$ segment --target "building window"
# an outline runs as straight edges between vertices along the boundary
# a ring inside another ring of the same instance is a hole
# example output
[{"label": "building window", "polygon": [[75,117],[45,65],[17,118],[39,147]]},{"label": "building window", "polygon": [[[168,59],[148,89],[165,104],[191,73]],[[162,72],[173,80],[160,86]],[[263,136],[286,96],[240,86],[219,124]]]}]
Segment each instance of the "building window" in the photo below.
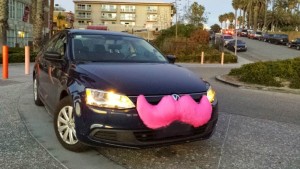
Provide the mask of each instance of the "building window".
[{"label": "building window", "polygon": [[86,19],[90,19],[91,17],[91,13],[85,12],[79,12],[77,16],[79,18]]},{"label": "building window", "polygon": [[116,5],[101,5],[101,10],[104,11],[114,11],[112,12],[116,11],[117,7]]},{"label": "building window", "polygon": [[123,5],[120,6],[121,12],[135,12],[135,6]]},{"label": "building window", "polygon": [[131,26],[135,26],[135,22],[119,22],[123,25],[125,25],[128,26],[126,25]]},{"label": "building window", "polygon": [[79,20],[78,23],[80,25],[85,25],[85,22],[81,20]]},{"label": "building window", "polygon": [[8,9],[9,7],[9,13],[8,11],[9,15],[10,20],[11,19],[15,19],[15,0],[9,0]]},{"label": "building window", "polygon": [[120,20],[135,20],[135,14],[121,14],[120,16]]},{"label": "building window", "polygon": [[25,5],[23,3],[19,2],[17,2],[16,15],[16,20],[20,20],[20,22],[23,18]]},{"label": "building window", "polygon": [[157,21],[157,15],[153,14],[149,14],[151,15],[147,15],[147,20],[150,21]]},{"label": "building window", "polygon": [[148,6],[147,8],[147,12],[157,12],[158,11],[158,7],[156,6]]},{"label": "building window", "polygon": [[16,47],[15,46],[16,35],[15,30],[10,29],[9,31],[8,29],[7,36],[7,42],[8,46],[12,47]]},{"label": "building window", "polygon": [[77,6],[77,10],[91,10],[91,5],[85,4],[78,4]]},{"label": "building window", "polygon": [[104,19],[116,19],[117,14],[115,13],[102,13],[102,14],[101,18]]}]

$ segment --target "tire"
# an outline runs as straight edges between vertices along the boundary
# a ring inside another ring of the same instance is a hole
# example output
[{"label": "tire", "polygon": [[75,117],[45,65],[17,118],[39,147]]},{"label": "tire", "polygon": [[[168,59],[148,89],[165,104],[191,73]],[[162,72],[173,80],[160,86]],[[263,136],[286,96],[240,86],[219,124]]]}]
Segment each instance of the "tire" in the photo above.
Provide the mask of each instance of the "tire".
[{"label": "tire", "polygon": [[62,146],[68,150],[75,152],[82,152],[88,150],[88,147],[80,142],[77,138],[76,135],[75,126],[74,113],[74,109],[72,105],[72,102],[70,97],[64,97],[59,103],[54,115],[54,128],[57,138],[62,145]]},{"label": "tire", "polygon": [[289,48],[293,47],[289,44],[287,44],[288,48]]},{"label": "tire", "polygon": [[43,106],[44,105],[41,100],[40,97],[38,90],[38,85],[39,85],[37,80],[35,76],[34,75],[33,82],[33,91],[34,101],[35,105],[39,106]]},{"label": "tire", "polygon": [[300,46],[297,46],[296,49],[299,50],[300,50]]}]

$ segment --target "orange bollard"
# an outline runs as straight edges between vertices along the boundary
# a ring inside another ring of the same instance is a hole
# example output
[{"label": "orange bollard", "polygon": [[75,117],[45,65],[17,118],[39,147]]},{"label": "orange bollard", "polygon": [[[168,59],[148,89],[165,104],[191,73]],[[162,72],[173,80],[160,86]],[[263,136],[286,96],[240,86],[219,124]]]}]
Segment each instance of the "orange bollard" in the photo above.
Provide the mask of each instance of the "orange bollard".
[{"label": "orange bollard", "polygon": [[30,47],[29,46],[25,46],[25,75],[29,75],[30,69]]},{"label": "orange bollard", "polygon": [[8,79],[8,46],[5,46],[5,44],[2,48],[2,59],[3,57],[2,66],[3,66],[2,77],[4,79]]}]

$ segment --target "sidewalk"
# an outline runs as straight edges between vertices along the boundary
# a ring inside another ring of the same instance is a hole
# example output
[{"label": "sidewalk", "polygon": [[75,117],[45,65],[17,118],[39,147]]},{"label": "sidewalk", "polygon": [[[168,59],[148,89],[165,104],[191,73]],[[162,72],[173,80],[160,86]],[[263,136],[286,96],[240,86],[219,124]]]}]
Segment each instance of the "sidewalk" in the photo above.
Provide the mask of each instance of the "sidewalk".
[{"label": "sidewalk", "polygon": [[1,67],[0,94],[0,128],[1,132],[0,139],[1,140],[0,145],[0,160],[1,168],[29,168],[34,169],[47,168],[51,169],[60,168],[67,168],[58,161],[44,149],[28,131],[19,114],[19,99],[23,91],[33,84],[30,83],[32,79],[31,75],[24,75],[24,64],[10,64],[9,67],[9,79],[5,80],[2,80],[2,64]]}]

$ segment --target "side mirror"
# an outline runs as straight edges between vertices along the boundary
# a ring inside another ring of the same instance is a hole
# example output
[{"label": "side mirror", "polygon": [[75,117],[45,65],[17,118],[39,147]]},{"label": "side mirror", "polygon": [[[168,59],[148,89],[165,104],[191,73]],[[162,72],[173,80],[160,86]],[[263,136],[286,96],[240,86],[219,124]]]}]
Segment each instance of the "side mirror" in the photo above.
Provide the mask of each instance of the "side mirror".
[{"label": "side mirror", "polygon": [[166,55],[166,57],[169,62],[169,63],[174,64],[176,60],[176,56],[174,55]]},{"label": "side mirror", "polygon": [[44,56],[46,58],[44,59],[52,60],[56,60],[57,61],[62,60],[62,58],[61,54],[60,54],[56,52],[46,52]]}]

